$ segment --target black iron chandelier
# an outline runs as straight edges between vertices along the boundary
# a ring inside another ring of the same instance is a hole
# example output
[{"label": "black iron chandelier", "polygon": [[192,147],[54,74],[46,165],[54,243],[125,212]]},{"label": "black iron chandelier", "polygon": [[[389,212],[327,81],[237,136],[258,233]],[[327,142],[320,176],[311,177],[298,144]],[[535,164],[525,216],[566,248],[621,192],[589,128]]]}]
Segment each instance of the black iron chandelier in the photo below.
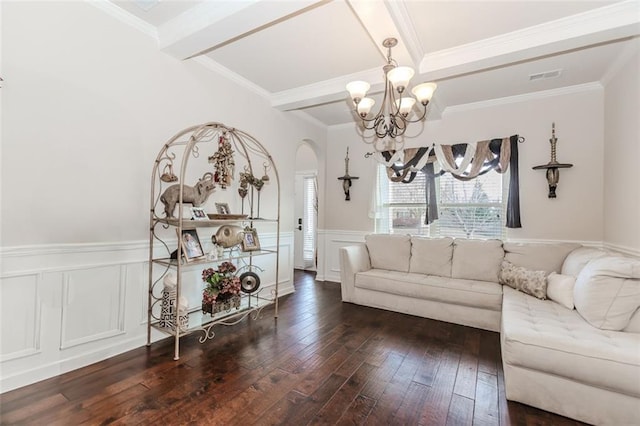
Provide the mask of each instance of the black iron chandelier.
[{"label": "black iron chandelier", "polygon": [[[365,96],[371,85],[364,81],[352,81],[346,87],[354,103],[354,110],[361,119],[364,130],[373,130],[376,136],[381,139],[386,137],[393,138],[401,136],[405,133],[408,124],[423,120],[426,115],[427,107],[437,87],[436,83],[431,82],[418,84],[411,91],[415,97],[403,96],[415,71],[411,67],[399,66],[391,56],[391,50],[399,42],[394,38],[388,38],[383,41],[382,45],[388,49],[387,62],[383,69],[385,80],[384,96],[379,110],[374,117],[368,118],[370,112],[375,103],[374,99]],[[411,111],[416,103],[416,99],[422,106],[422,111],[419,117],[412,120],[408,118]]]}]

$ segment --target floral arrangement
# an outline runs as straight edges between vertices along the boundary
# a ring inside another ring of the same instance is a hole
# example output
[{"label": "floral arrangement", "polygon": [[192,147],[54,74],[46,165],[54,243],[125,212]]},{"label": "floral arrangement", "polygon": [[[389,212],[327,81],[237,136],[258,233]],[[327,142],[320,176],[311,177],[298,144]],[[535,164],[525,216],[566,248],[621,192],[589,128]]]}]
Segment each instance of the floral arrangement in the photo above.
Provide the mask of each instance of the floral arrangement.
[{"label": "floral arrangement", "polygon": [[210,268],[203,270],[202,275],[202,280],[207,284],[203,292],[203,304],[214,304],[218,301],[224,301],[240,293],[241,289],[240,279],[234,275],[236,268],[231,262],[223,262],[219,265],[217,270]]}]

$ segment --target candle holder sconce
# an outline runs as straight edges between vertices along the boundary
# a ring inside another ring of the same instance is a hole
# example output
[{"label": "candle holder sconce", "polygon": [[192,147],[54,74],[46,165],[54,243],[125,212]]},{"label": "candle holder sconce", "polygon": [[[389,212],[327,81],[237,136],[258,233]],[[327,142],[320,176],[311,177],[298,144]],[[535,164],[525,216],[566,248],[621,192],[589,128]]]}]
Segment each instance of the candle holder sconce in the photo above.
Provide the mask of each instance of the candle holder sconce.
[{"label": "candle holder sconce", "polygon": [[349,150],[348,146],[345,159],[345,175],[341,177],[338,177],[338,180],[343,180],[342,184],[345,195],[345,200],[348,201],[350,200],[350,188],[352,185],[352,180],[356,180],[360,178],[358,177],[349,175],[349,158],[348,156]]},{"label": "candle holder sconce", "polygon": [[573,167],[573,164],[565,163],[558,163],[556,156],[556,151],[557,139],[555,135],[555,123],[552,123],[552,138],[549,140],[551,145],[551,161],[544,165],[533,166],[533,170],[546,170],[546,177],[548,182],[549,188],[548,198],[556,198],[556,190],[559,180],[559,169],[564,168],[569,168]]}]

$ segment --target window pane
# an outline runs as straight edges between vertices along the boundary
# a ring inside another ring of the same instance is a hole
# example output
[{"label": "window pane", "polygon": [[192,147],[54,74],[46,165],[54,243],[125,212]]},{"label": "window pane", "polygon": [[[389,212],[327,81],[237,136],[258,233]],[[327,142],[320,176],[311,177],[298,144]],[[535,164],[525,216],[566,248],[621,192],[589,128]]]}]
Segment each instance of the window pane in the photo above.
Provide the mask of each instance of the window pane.
[{"label": "window pane", "polygon": [[476,238],[480,239],[495,238],[501,238],[502,234],[502,206],[494,207],[469,207],[462,205],[463,206],[451,207],[441,206],[439,209],[439,234],[443,236],[447,236],[459,238]]},{"label": "window pane", "polygon": [[447,173],[436,179],[436,189],[438,204],[439,219],[430,225],[424,225],[426,208],[425,175],[420,172],[410,184],[389,181],[384,166],[380,166],[378,177],[378,201],[376,227],[376,232],[427,235],[432,237],[447,236],[462,238],[503,238],[504,221],[503,180],[504,176],[493,171],[468,181],[461,181]]}]

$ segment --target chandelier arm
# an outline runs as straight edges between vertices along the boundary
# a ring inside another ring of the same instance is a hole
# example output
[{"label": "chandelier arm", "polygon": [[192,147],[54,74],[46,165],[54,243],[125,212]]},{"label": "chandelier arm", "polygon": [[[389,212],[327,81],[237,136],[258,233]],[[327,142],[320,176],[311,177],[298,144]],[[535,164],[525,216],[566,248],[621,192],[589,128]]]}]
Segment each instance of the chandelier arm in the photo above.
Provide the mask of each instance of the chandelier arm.
[{"label": "chandelier arm", "polygon": [[421,121],[425,118],[427,111],[427,105],[423,105],[423,110],[421,116],[413,120],[411,120],[407,118],[405,118],[405,121],[408,123],[415,123]]}]

